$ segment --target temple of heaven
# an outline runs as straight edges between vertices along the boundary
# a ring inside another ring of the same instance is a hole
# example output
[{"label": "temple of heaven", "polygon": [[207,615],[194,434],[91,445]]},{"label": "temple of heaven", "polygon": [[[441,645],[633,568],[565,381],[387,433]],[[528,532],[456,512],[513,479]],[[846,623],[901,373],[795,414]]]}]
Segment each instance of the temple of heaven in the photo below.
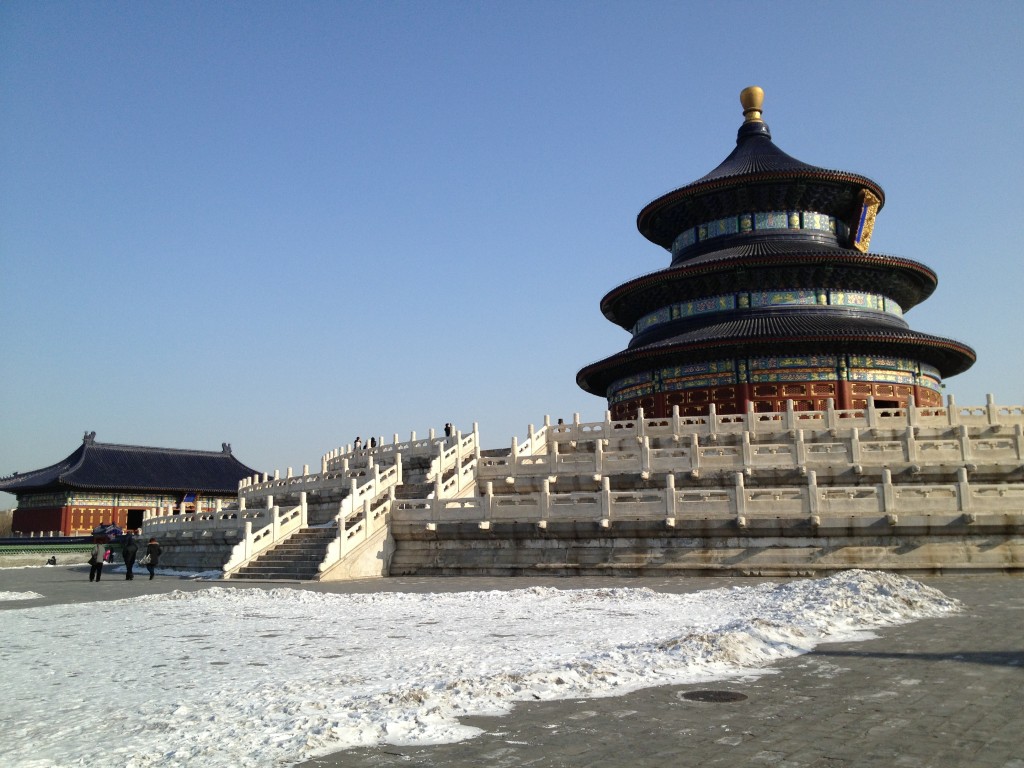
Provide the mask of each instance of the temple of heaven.
[{"label": "temple of heaven", "polygon": [[642,407],[645,416],[692,415],[707,414],[712,403],[717,413],[783,411],[791,399],[795,410],[845,409],[864,407],[870,397],[878,407],[941,405],[941,379],[966,371],[976,359],[973,349],[959,342],[911,330],[903,314],[932,294],[938,281],[934,272],[920,262],[868,252],[876,215],[885,202],[880,185],[861,175],[811,166],[778,150],[762,117],[763,90],[754,86],[741,92],[744,117],[733,152],[712,172],[651,202],[637,215],[639,233],[672,254],[669,267],[616,286],[600,303],[604,316],[633,334],[627,349],[581,369],[576,382],[587,392],[606,398],[613,419],[632,419]]}]

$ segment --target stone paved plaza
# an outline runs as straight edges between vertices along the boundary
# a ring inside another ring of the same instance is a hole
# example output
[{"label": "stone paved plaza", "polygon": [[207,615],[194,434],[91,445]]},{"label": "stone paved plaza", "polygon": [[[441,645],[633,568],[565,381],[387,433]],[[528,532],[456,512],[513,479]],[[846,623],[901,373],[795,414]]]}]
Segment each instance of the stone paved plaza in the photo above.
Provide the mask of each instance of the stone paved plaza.
[{"label": "stone paved plaza", "polygon": [[[518,705],[511,716],[467,721],[485,730],[482,736],[463,743],[422,747],[384,747],[349,751],[304,763],[304,768],[535,766],[539,768],[639,766],[762,766],[766,768],[1024,768],[1024,579],[994,575],[931,577],[919,579],[964,602],[961,614],[877,631],[877,640],[823,645],[809,654],[774,665],[775,672],[753,680],[644,690],[621,697]],[[0,591],[35,591],[45,596],[31,605],[123,598],[138,594],[233,585],[228,582],[198,582],[167,577],[129,582],[112,572],[100,585],[90,584],[82,567],[0,570]],[[414,592],[522,588],[536,583],[565,589],[626,584],[679,593],[754,582],[740,579],[588,579],[412,578],[301,585],[322,592],[365,592],[386,589]],[[691,701],[684,694],[708,689],[743,694],[745,700],[723,702]],[[0,610],[27,608],[24,602],[5,602]],[[244,587],[285,585],[246,583]]]}]

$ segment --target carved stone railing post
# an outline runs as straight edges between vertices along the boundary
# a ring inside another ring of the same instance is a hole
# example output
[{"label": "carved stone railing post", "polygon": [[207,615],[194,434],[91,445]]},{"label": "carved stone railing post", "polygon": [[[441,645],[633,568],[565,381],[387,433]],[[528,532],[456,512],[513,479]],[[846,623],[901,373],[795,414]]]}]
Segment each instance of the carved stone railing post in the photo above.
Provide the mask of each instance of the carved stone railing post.
[{"label": "carved stone railing post", "polygon": [[992,394],[986,394],[986,412],[988,424],[994,424],[998,423],[998,409],[996,405],[994,395]]},{"label": "carved stone railing post", "polygon": [[959,413],[956,405],[954,396],[950,394],[947,399],[947,420],[950,425],[959,425]]},{"label": "carved stone railing post", "polygon": [[612,504],[611,499],[610,478],[606,476],[602,478],[602,482],[600,514],[602,519],[602,525],[607,528],[607,521],[610,521]]},{"label": "carved stone railing post", "polygon": [[734,485],[735,501],[734,508],[736,516],[739,518],[745,517],[746,513],[746,499],[744,475],[741,471],[735,474],[735,487]]},{"label": "carved stone railing post", "polygon": [[904,440],[906,448],[906,460],[909,462],[915,462],[917,459],[917,443],[914,426],[908,425],[905,431]]},{"label": "carved stone railing post", "polygon": [[807,474],[807,486],[809,509],[809,514],[813,516],[819,514],[819,499],[818,488],[816,480],[816,470],[809,470]]},{"label": "carved stone railing post", "polygon": [[753,450],[751,444],[751,435],[749,431],[744,431],[742,435],[742,459],[745,466],[750,466],[753,460]]},{"label": "carved stone railing post", "polygon": [[539,516],[542,527],[546,527],[547,522],[550,516],[551,500],[550,483],[548,479],[542,480],[542,488],[540,498],[540,505]]},{"label": "carved stone railing post", "polygon": [[[966,463],[971,461],[973,452],[971,447],[971,443],[966,425],[958,425],[956,429],[961,455],[961,460]],[[1020,424],[1016,428],[1020,430]]]},{"label": "carved stone railing post", "polygon": [[895,494],[892,482],[892,474],[890,468],[884,468],[882,471],[881,494],[883,507],[883,511],[887,514],[895,513]]},{"label": "carved stone railing post", "polygon": [[493,519],[494,509],[494,501],[493,486],[491,482],[487,482],[485,488],[484,502],[483,507],[488,519]]},{"label": "carved stone railing post", "polygon": [[873,428],[877,426],[877,411],[875,407],[873,396],[869,396],[867,401],[866,414],[867,422],[868,426]]},{"label": "carved stone railing post", "polygon": [[666,477],[665,499],[666,505],[665,510],[667,519],[672,521],[672,526],[677,517],[677,500],[675,476],[670,472]]},{"label": "carved stone railing post", "polygon": [[970,487],[968,477],[967,468],[961,467],[957,469],[958,508],[961,513],[969,513],[971,509]]}]

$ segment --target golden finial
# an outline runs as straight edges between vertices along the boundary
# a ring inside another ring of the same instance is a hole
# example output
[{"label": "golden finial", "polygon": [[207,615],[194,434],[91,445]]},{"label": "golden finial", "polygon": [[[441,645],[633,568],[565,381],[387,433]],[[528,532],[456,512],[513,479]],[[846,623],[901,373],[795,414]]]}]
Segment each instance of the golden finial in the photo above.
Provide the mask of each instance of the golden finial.
[{"label": "golden finial", "polygon": [[762,122],[761,116],[764,93],[763,89],[757,86],[751,86],[741,90],[740,99],[745,118],[745,122]]}]

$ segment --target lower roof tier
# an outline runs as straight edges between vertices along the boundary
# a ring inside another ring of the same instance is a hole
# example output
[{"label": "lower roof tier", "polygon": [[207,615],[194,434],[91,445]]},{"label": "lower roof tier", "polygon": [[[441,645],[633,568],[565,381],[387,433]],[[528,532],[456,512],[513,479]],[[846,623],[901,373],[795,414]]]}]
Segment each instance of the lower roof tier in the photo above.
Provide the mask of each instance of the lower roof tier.
[{"label": "lower roof tier", "polygon": [[778,253],[752,245],[743,248],[717,252],[714,259],[689,262],[638,277],[613,289],[602,299],[601,310],[607,319],[628,330],[643,316],[673,303],[744,290],[791,290],[799,288],[869,292],[890,298],[906,311],[923,301],[934,291],[937,281],[935,273],[923,264],[907,259],[835,248],[787,249]]},{"label": "lower roof tier", "polygon": [[973,349],[953,340],[921,333],[883,319],[870,319],[827,312],[784,311],[747,313],[733,316],[721,322],[702,326],[653,343],[630,348],[581,369],[577,375],[577,385],[591,394],[606,396],[609,385],[630,375],[659,368],[727,357],[749,357],[850,354],[888,356],[914,359],[934,368],[942,378],[964,372],[975,362],[976,355]]}]

